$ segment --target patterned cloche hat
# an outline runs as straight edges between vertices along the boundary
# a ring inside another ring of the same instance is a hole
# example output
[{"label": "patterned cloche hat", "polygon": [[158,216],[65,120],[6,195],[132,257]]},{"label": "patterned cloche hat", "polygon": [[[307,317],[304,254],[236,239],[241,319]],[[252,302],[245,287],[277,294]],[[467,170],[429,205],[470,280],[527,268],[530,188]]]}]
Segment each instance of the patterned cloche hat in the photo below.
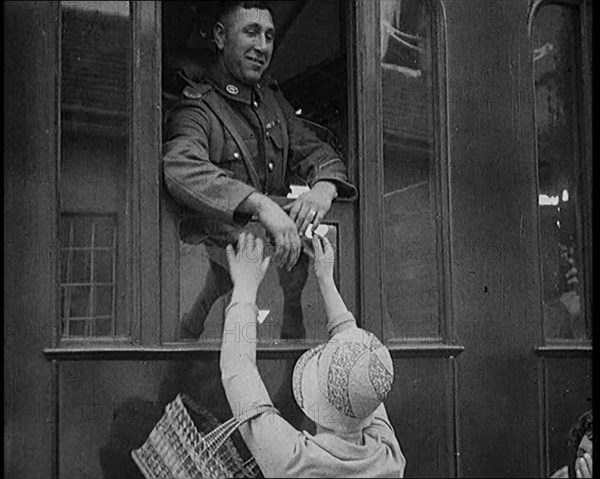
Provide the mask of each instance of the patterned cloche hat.
[{"label": "patterned cloche hat", "polygon": [[346,432],[360,430],[370,423],[372,414],[387,396],[391,389],[393,380],[393,365],[389,351],[374,334],[360,328],[353,327],[335,335],[329,342],[306,351],[297,361],[293,373],[293,390],[296,401],[305,414],[317,424],[338,432]]}]

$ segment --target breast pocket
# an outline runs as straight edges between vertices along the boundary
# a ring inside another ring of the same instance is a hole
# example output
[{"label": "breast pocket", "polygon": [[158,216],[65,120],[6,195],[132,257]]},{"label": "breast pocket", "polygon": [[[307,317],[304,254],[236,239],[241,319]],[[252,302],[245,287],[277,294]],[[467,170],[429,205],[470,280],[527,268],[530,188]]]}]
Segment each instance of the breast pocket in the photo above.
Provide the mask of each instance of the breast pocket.
[{"label": "breast pocket", "polygon": [[[224,132],[224,143],[221,157],[218,162],[218,166],[225,171],[231,176],[236,179],[249,183],[249,175],[241,150],[229,132]],[[256,148],[256,140],[248,137],[249,138],[244,138],[246,148],[251,154]]]},{"label": "breast pocket", "polygon": [[281,124],[280,120],[273,120],[275,121],[268,122],[266,126],[266,135],[270,140],[276,149],[283,150],[284,146],[284,130],[283,132],[284,125]]}]

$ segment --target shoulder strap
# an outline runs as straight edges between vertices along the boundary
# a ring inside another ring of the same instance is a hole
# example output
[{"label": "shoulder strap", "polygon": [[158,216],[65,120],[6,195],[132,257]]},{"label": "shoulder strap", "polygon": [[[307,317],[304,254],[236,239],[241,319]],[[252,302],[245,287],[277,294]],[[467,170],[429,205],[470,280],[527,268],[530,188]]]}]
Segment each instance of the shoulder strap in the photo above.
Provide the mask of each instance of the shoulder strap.
[{"label": "shoulder strap", "polygon": [[211,84],[206,82],[202,83],[198,83],[192,80],[180,72],[179,75],[184,81],[188,85],[183,89],[182,94],[183,96],[189,99],[200,99],[214,88]]}]

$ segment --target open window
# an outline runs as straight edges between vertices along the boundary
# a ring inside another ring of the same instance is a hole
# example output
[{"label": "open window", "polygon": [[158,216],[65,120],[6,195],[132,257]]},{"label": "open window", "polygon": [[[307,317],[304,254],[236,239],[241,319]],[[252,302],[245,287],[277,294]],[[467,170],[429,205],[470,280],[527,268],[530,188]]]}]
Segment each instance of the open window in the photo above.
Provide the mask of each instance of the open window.
[{"label": "open window", "polygon": [[[348,162],[348,54],[346,46],[345,19],[351,5],[338,0],[272,2],[276,36],[274,54],[268,74],[275,80],[300,119],[322,140],[329,143]],[[229,296],[214,286],[228,283],[228,272],[217,265],[225,262],[213,261],[218,254],[188,231],[182,233],[181,215],[190,213],[179,210],[176,201],[165,191],[164,196],[173,220],[171,238],[179,237],[177,249],[167,261],[166,275],[176,286],[168,300],[173,308],[163,314],[162,337],[163,342],[186,342],[219,345],[222,333],[224,311]],[[295,274],[281,275],[275,267],[270,268],[259,292],[258,304],[262,326],[259,330],[259,340],[266,345],[283,342],[310,343],[326,340],[325,313],[306,255],[302,255],[294,271],[305,270]],[[213,27],[215,20],[215,2],[162,2],[162,59],[163,113],[177,100],[188,81],[199,82],[214,58]],[[326,219],[327,235],[337,251],[335,278],[338,283],[344,278],[343,289],[350,290],[349,284],[355,282],[352,265],[338,266],[354,243],[351,217],[334,207]],[[291,194],[286,198],[275,198],[280,203],[285,203],[308,188],[301,179],[291,177]],[[261,233],[260,225],[254,224],[257,234]],[[343,211],[352,205],[340,205]]]}]

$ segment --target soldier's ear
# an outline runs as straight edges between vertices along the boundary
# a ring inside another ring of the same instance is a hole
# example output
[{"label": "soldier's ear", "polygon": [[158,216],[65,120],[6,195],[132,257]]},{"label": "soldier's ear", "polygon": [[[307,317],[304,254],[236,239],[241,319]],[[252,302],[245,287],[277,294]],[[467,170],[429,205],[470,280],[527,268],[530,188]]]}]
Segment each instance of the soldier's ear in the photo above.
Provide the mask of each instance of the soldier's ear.
[{"label": "soldier's ear", "polygon": [[226,32],[226,28],[221,22],[217,22],[213,28],[213,32],[214,40],[218,50],[223,50],[225,41]]}]

